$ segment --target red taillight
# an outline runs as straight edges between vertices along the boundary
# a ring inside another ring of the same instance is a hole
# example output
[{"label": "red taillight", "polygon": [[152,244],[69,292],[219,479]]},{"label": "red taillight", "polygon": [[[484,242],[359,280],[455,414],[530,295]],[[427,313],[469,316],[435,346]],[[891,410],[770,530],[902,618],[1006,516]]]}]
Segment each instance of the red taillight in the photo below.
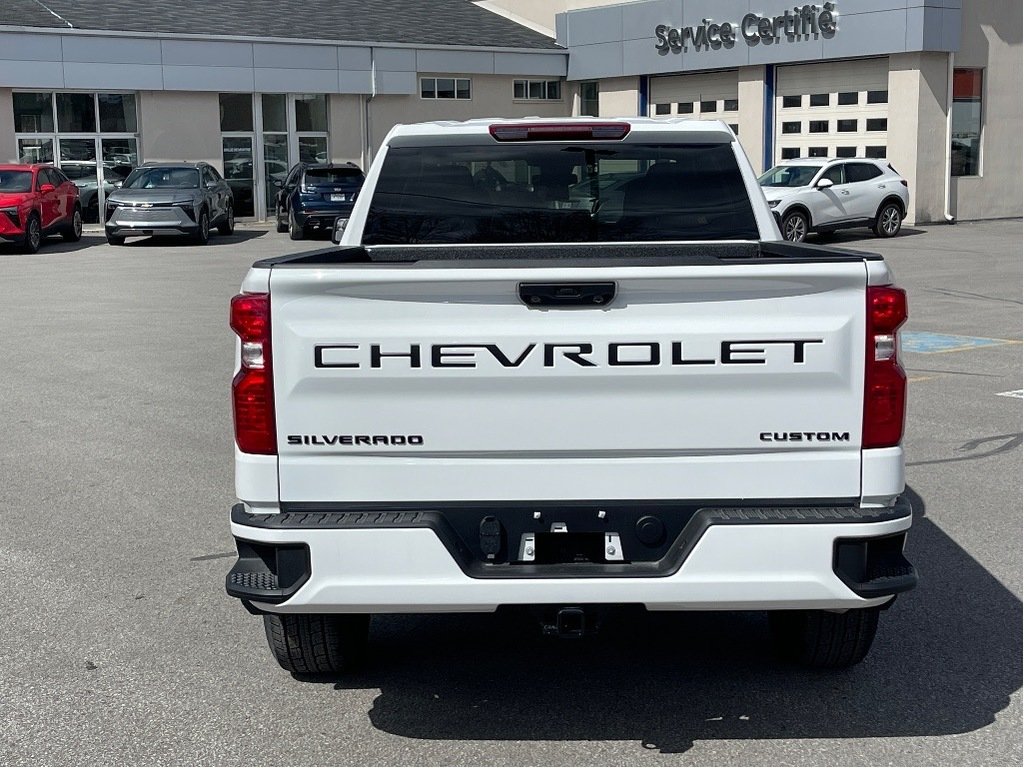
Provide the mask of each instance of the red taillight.
[{"label": "red taillight", "polygon": [[272,455],[277,452],[270,336],[270,294],[240,294],[231,299],[230,326],[239,337],[241,353],[240,369],[233,380],[232,389],[236,444],[244,453]]},{"label": "red taillight", "polygon": [[581,123],[515,123],[493,124],[489,127],[489,132],[495,140],[504,142],[519,141],[599,140],[622,140],[630,131],[629,123],[615,122],[600,123],[596,122],[583,122]]},{"label": "red taillight", "polygon": [[866,352],[864,411],[862,448],[881,448],[899,445],[903,434],[906,405],[906,377],[899,361],[899,328],[907,319],[906,292],[893,286],[868,287],[867,299]]}]

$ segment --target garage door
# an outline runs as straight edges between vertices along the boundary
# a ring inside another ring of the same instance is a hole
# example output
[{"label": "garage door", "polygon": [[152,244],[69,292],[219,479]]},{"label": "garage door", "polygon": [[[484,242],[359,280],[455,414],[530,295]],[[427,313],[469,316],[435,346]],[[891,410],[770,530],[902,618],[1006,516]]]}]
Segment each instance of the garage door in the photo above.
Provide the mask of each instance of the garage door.
[{"label": "garage door", "polygon": [[888,58],[877,58],[851,61],[786,66],[777,68],[775,116],[775,161],[800,157],[886,157],[888,118]]},{"label": "garage door", "polygon": [[650,81],[650,117],[679,116],[700,119],[724,120],[738,136],[739,131],[738,72],[733,70],[719,72],[687,75],[652,77]]}]

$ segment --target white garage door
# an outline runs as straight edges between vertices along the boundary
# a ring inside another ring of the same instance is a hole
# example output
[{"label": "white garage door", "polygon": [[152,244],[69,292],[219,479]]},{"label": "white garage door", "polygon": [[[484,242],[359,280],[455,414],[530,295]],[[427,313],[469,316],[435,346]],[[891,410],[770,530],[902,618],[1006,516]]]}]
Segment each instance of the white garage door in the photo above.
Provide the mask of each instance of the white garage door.
[{"label": "white garage door", "polygon": [[886,157],[888,118],[888,58],[842,61],[779,67],[776,74],[775,145],[775,161],[803,157]]},{"label": "white garage door", "polygon": [[738,72],[733,70],[710,73],[651,77],[650,82],[649,117],[679,116],[697,119],[724,120],[738,136],[739,131]]}]

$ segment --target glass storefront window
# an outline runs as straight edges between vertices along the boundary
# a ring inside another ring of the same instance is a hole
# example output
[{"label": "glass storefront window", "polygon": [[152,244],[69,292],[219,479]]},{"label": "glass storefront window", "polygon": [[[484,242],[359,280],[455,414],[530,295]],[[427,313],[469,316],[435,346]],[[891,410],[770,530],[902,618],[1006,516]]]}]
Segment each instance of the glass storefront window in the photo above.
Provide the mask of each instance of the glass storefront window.
[{"label": "glass storefront window", "polygon": [[329,162],[327,147],[327,138],[324,136],[298,136],[299,158],[300,162],[315,163],[324,163]]},{"label": "glass storefront window", "polygon": [[251,94],[243,93],[220,93],[219,98],[221,132],[253,132],[253,100]]},{"label": "glass storefront window", "polygon": [[252,136],[224,136],[222,140],[222,153],[224,176],[232,190],[236,217],[250,217],[255,215],[253,140]]},{"label": "glass storefront window", "polygon": [[262,98],[263,118],[263,130],[273,132],[287,132],[288,128],[287,119],[287,98],[285,94],[264,94]]},{"label": "glass storefront window", "polygon": [[84,220],[88,223],[98,223],[105,196],[118,186],[138,163],[138,120],[136,95],[131,93],[15,92],[12,97],[18,156],[21,162],[56,163],[65,175],[79,187]]},{"label": "glass storefront window", "polygon": [[[50,133],[54,132],[53,116],[52,93],[32,93],[14,92],[13,97],[13,104],[15,131],[19,133]],[[51,160],[52,158],[52,144],[51,146]]]},{"label": "glass storefront window", "polygon": [[18,141],[18,162],[23,163],[52,163],[54,160],[53,147],[53,140],[48,138],[20,138]]},{"label": "glass storefront window", "polygon": [[56,98],[58,131],[72,133],[96,133],[96,120],[94,94],[72,93],[57,93]]},{"label": "glass storefront window", "polygon": [[289,162],[288,139],[288,134],[265,133],[263,137],[264,153],[264,177],[266,197],[267,211],[275,210],[276,198],[278,188],[275,182],[283,182],[287,176],[290,168]]},{"label": "glass storefront window", "polygon": [[99,109],[100,127],[101,132],[118,133],[136,133],[138,129],[135,94],[101,94],[97,95]]},{"label": "glass storefront window", "polygon": [[981,174],[980,161],[983,93],[982,69],[961,69],[954,69],[953,86],[951,160],[951,176],[976,176]]},{"label": "glass storefront window", "polygon": [[296,130],[300,132],[327,132],[327,100],[324,94],[300,94],[295,97],[295,108]]}]

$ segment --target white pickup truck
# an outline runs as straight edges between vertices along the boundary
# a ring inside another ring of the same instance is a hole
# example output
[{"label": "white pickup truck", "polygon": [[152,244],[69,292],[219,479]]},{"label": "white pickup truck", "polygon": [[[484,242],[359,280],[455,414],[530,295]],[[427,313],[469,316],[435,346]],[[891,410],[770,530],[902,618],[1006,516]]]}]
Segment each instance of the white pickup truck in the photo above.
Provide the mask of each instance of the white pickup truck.
[{"label": "white pickup truck", "polygon": [[277,662],[294,673],[343,673],[359,661],[367,646],[371,613],[491,612],[503,606],[530,606],[549,633],[574,637],[591,630],[609,605],[643,605],[648,611],[765,610],[778,651],[800,664],[838,668],[860,662],[873,642],[880,612],[918,579],[902,551],[913,513],[904,496],[903,432],[907,381],[899,361],[899,328],[906,318],[906,297],[877,255],[783,242],[747,158],[725,124],[668,119],[494,120],[398,126],[385,139],[337,247],[256,262],[231,303],[231,325],[238,337],[234,388],[236,503],[230,516],[240,558],[227,576],[227,591],[263,620]]}]

